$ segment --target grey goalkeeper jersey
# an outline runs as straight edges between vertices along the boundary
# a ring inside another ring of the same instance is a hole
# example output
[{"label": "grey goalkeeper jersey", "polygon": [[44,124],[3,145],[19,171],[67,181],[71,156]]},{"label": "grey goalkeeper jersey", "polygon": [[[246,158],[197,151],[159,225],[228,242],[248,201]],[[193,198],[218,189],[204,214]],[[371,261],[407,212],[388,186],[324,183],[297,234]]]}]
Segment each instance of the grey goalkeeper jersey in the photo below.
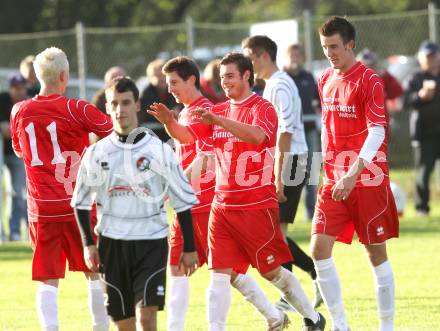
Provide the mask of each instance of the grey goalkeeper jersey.
[{"label": "grey goalkeeper jersey", "polygon": [[168,236],[167,212],[164,204],[168,198],[173,209],[177,212],[185,211],[198,203],[192,188],[182,170],[171,147],[158,139],[148,134],[135,144],[119,142],[117,135],[113,133],[87,149],[81,162],[76,184],[71,203],[74,208],[90,210],[96,200],[98,221],[95,232],[110,238],[128,240],[158,239]]}]

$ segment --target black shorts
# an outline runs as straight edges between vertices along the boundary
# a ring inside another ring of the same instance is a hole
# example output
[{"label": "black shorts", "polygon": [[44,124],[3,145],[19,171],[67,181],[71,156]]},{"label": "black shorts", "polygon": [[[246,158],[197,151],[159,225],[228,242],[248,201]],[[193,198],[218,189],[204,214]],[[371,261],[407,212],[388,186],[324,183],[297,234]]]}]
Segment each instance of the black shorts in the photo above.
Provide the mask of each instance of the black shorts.
[{"label": "black shorts", "polygon": [[283,179],[285,184],[284,189],[284,194],[286,195],[287,201],[283,203],[279,203],[280,215],[280,223],[293,223],[294,221],[297,210],[300,200],[302,190],[308,178],[307,163],[307,154],[300,155],[289,155],[285,161],[285,168],[286,170],[283,174]]},{"label": "black shorts", "polygon": [[166,273],[168,250],[167,238],[151,240],[135,240],[131,241],[123,240],[117,240],[102,236],[100,236],[99,241],[98,248],[101,261],[101,268],[102,278],[106,286],[107,302],[107,311],[110,317],[115,321],[121,320],[134,317],[136,307],[157,306],[159,310],[163,310],[165,301]]}]

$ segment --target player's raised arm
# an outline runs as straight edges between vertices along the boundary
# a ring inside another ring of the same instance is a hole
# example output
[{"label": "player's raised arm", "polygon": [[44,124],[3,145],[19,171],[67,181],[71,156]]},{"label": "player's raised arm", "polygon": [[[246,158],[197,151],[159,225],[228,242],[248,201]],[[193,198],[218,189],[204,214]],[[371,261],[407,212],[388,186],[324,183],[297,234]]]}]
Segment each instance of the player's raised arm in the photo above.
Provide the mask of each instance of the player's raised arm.
[{"label": "player's raised arm", "polygon": [[175,119],[172,111],[162,103],[153,103],[148,111],[148,113],[155,117],[157,120],[163,124],[168,134],[172,137],[176,139],[181,143],[191,143],[195,140],[193,136],[187,127],[178,123]]}]

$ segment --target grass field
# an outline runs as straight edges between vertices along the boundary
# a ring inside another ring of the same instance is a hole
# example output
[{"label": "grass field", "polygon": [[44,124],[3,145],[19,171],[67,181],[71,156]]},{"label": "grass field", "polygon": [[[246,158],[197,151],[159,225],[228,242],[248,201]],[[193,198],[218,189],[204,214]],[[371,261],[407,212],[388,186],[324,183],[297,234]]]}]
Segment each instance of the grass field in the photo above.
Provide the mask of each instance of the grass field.
[{"label": "grass field", "polygon": [[[439,187],[434,189],[433,211],[429,217],[420,217],[415,215],[412,205],[411,194],[414,181],[412,172],[393,172],[392,178],[409,193],[409,202],[404,216],[401,220],[401,238],[390,241],[388,247],[389,255],[395,272],[396,294],[396,330],[405,331],[440,330],[440,283],[438,279],[440,272],[440,226]],[[0,330],[38,330],[38,322],[34,307],[36,284],[30,280],[32,251],[26,243],[6,243],[0,246]],[[368,264],[362,247],[357,242],[350,246],[339,244],[335,246],[335,258],[342,282],[344,301],[352,331],[377,330],[376,305],[373,284],[372,272]],[[82,274],[67,273],[67,277],[60,285],[59,300],[60,330],[91,330],[87,302],[86,282]],[[205,305],[205,291],[209,278],[209,272],[204,267],[192,277],[191,286],[192,293],[187,321],[187,330],[206,330]],[[264,321],[246,301],[234,291],[228,322],[228,330],[239,331],[256,331],[265,330]],[[310,224],[304,221],[300,209],[297,223],[291,227],[291,234],[304,249],[308,250]],[[311,298],[312,286],[310,279],[299,269],[295,271]],[[273,301],[278,300],[278,295],[272,286],[263,280],[258,279],[261,285]],[[292,323],[288,330],[300,330],[301,320],[296,313],[290,315]],[[159,313],[159,330],[165,330],[165,313]],[[322,306],[320,310],[328,318],[328,314]]]}]

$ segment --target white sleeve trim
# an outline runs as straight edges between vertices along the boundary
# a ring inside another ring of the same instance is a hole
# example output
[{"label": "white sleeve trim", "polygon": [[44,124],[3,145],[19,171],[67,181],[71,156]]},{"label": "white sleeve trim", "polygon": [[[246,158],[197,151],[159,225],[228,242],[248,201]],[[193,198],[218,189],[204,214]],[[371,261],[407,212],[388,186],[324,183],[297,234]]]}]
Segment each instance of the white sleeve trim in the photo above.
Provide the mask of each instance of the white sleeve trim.
[{"label": "white sleeve trim", "polygon": [[377,126],[373,126],[368,128],[368,135],[359,153],[359,157],[363,159],[369,163],[372,161],[374,157],[377,153],[385,138],[385,130],[384,126],[379,125]]}]

